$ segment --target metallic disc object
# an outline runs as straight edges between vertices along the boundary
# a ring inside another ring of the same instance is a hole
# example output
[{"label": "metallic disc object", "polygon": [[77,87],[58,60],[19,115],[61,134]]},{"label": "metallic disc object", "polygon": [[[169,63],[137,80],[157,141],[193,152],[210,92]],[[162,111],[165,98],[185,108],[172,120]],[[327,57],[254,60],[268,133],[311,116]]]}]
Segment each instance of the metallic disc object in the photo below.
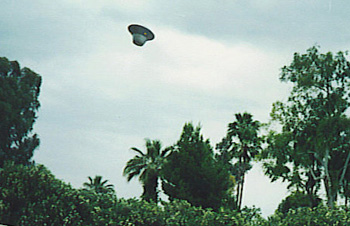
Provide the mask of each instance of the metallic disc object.
[{"label": "metallic disc object", "polygon": [[134,24],[130,25],[128,27],[129,32],[132,34],[133,38],[133,43],[138,46],[143,46],[146,41],[153,40],[155,36],[154,35],[152,31],[147,28],[140,25]]}]

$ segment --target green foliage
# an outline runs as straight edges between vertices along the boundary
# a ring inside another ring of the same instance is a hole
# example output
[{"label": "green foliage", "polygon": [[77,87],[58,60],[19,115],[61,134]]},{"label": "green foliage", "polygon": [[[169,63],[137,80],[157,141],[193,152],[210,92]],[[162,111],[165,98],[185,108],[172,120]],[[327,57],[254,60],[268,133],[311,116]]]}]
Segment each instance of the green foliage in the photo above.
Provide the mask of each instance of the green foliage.
[{"label": "green foliage", "polygon": [[0,223],[16,225],[99,225],[99,222],[108,222],[105,225],[117,218],[116,203],[116,198],[114,194],[97,194],[93,192],[85,190],[77,190],[57,179],[42,165],[29,165],[25,166],[7,162],[0,172]]},{"label": "green foliage", "polygon": [[28,163],[32,156],[35,149],[39,144],[39,139],[36,134],[32,134],[33,126],[36,119],[36,113],[40,105],[38,98],[40,90],[41,78],[39,75],[27,68],[21,68],[17,61],[10,61],[6,58],[1,57],[0,60],[0,167],[2,167],[5,161],[11,160],[17,163],[25,164]]},{"label": "green foliage", "polygon": [[93,190],[79,189],[74,189],[70,186],[55,178],[43,165],[29,165],[25,166],[12,163],[6,163],[0,172],[0,219],[1,223],[17,225],[114,225],[159,226],[163,225],[176,226],[184,225],[189,226],[201,225],[205,226],[256,225],[277,225],[350,225],[350,214],[341,208],[329,209],[323,206],[315,208],[300,208],[292,209],[283,215],[278,211],[266,221],[261,217],[259,209],[253,208],[244,208],[240,211],[221,208],[215,211],[194,206],[183,200],[176,200],[169,202],[164,202],[160,205],[142,200],[131,199],[127,200],[122,199],[117,200],[114,194],[106,193],[97,193]]},{"label": "green foliage", "polygon": [[232,226],[236,225],[249,226],[261,226],[268,225],[273,226],[292,225],[350,225],[350,213],[340,208],[330,209],[321,205],[315,208],[304,207],[290,210],[284,214],[277,212],[267,220],[263,219],[260,214],[260,210],[255,208],[244,208],[240,211],[220,208],[216,211],[194,206],[183,200],[176,200],[169,202],[164,202],[160,205],[142,200],[131,199],[127,200],[123,199],[117,200],[114,194],[106,193],[97,193],[93,190],[79,189],[74,189],[70,186],[57,179],[42,165],[29,165],[25,166],[12,163],[6,163],[0,172],[0,222],[5,224],[20,225],[89,225],[93,226],[98,225],[163,226],[199,226]]},{"label": "green foliage", "polygon": [[241,212],[222,209],[215,211],[193,206],[184,200],[176,200],[169,202],[163,202],[161,206],[151,202],[142,201],[133,199],[125,200],[121,199],[119,203],[120,207],[119,212],[122,217],[118,225],[128,225],[147,226],[151,225],[156,226],[160,225],[175,226],[180,226],[184,225],[189,226],[214,226],[253,225],[261,225],[266,222],[260,215],[259,210],[254,208],[253,209],[245,208]]},{"label": "green foliage", "polygon": [[307,226],[327,226],[331,225],[338,226],[345,226],[350,224],[350,213],[347,211],[339,207],[335,207],[334,209],[330,209],[327,207],[320,205],[320,206],[313,208],[308,207],[304,207],[296,209],[291,209],[285,217],[282,213],[277,213],[270,217],[269,217],[267,225],[276,226],[283,226],[287,225],[292,226],[298,226],[302,225]]},{"label": "green foliage", "polygon": [[25,166],[21,165],[16,165],[12,163],[6,163],[0,174],[0,183],[1,187],[0,200],[2,200],[5,208],[2,209],[0,215],[1,222],[16,225],[33,225],[35,221],[39,225],[66,225],[72,223],[78,225],[82,225],[83,219],[88,216],[81,214],[87,211],[88,206],[84,205],[84,200],[71,187],[56,179],[44,166],[40,165],[36,166],[32,165]]},{"label": "green foliage", "polygon": [[[314,199],[310,199],[309,195],[298,191],[295,191],[284,199],[279,205],[277,211],[284,214],[289,213],[287,212],[291,209],[297,209],[301,207],[314,207],[320,204],[322,200],[317,197],[311,197]],[[314,201],[315,199],[316,201],[316,202]]]},{"label": "green foliage", "polygon": [[209,226],[216,225],[214,226],[247,225],[254,225],[258,222],[264,222],[264,221],[259,214],[259,210],[255,209],[246,209],[241,212],[224,209],[222,208],[217,211],[214,211],[210,209],[204,209],[200,207],[196,207],[183,200],[177,200],[168,203],[164,203],[164,208],[166,223],[166,225],[173,226],[183,225],[190,226],[196,226],[200,225],[205,226]]},{"label": "green foliage", "polygon": [[223,199],[227,197],[227,192],[230,186],[230,180],[228,172],[225,170],[219,162],[215,160],[212,148],[209,143],[209,140],[204,140],[202,135],[200,133],[200,126],[194,128],[192,124],[188,123],[183,127],[183,131],[179,140],[172,148],[172,152],[167,159],[162,171],[163,179],[162,187],[165,193],[169,196],[170,200],[179,199],[186,200],[194,206],[200,206],[204,208],[210,207],[216,209],[223,205]]},{"label": "green foliage", "polygon": [[[235,114],[235,121],[229,124],[227,134],[222,140],[216,147],[219,151],[217,157],[224,165],[231,175],[233,175],[235,178],[237,189],[236,196],[235,200],[236,200],[235,206],[240,210],[242,202],[243,196],[243,191],[245,179],[245,174],[253,167],[250,163],[255,157],[261,149],[260,145],[262,140],[258,135],[259,130],[261,125],[259,121],[253,120],[253,116],[246,112],[242,114],[241,113]],[[232,160],[236,160],[237,161],[233,164]]]},{"label": "green foliage", "polygon": [[156,226],[165,225],[164,213],[162,207],[158,206],[156,203],[143,200],[131,199],[126,200],[121,198],[118,202],[119,225],[132,225],[141,226],[152,225]]},{"label": "green foliage", "polygon": [[119,222],[120,216],[118,210],[118,203],[115,193],[110,190],[107,192],[103,192],[97,193],[96,191],[90,190],[80,189],[82,190],[77,190],[78,192],[84,200],[84,202],[90,207],[86,210],[86,214],[89,214],[91,221],[85,223],[88,225],[116,225],[117,222]]},{"label": "green foliage", "polygon": [[88,183],[86,182],[82,185],[86,188],[85,189],[93,191],[97,193],[111,193],[111,194],[115,193],[114,189],[112,184],[107,184],[108,182],[108,180],[106,180],[102,181],[102,176],[95,176],[94,180],[90,177],[88,177],[89,181]]},{"label": "green foliage", "polygon": [[162,150],[162,146],[160,140],[152,140],[146,139],[146,153],[144,153],[140,150],[134,147],[131,149],[138,153],[136,156],[128,161],[125,168],[123,173],[127,178],[128,181],[137,176],[138,176],[143,185],[143,193],[141,197],[145,200],[158,202],[158,192],[157,190],[159,177],[165,160],[169,152],[169,149]]},{"label": "green foliage", "polygon": [[282,126],[282,131],[279,133],[271,131],[267,137],[267,147],[261,156],[269,160],[264,163],[265,172],[273,181],[280,178],[289,182],[289,188],[300,189],[305,192],[311,197],[317,194],[322,181],[326,189],[328,205],[332,208],[345,181],[350,159],[349,147],[350,139],[350,120],[345,113],[349,106],[350,88],[350,63],[346,58],[346,54],[340,52],[335,55],[329,52],[325,54],[319,53],[318,47],[312,47],[304,54],[295,53],[291,64],[282,68],[281,81],[293,83],[293,88],[288,99],[285,103],[279,102],[274,103],[271,115],[273,121],[279,122]]}]

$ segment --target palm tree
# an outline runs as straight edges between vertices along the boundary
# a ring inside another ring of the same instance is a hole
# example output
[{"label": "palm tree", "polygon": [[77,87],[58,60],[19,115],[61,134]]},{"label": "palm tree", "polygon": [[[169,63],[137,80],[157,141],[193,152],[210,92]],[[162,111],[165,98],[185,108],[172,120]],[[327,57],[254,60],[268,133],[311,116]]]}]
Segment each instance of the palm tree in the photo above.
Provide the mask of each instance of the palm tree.
[{"label": "palm tree", "polygon": [[158,194],[157,190],[159,177],[160,177],[160,172],[164,163],[168,153],[169,153],[170,149],[161,150],[162,148],[161,142],[158,140],[152,140],[146,139],[146,153],[144,153],[140,150],[134,147],[130,148],[137,153],[136,156],[128,161],[122,175],[127,176],[127,181],[130,181],[133,177],[139,176],[139,180],[143,185],[143,190],[142,199],[147,201],[151,201],[158,202]]},{"label": "palm tree", "polygon": [[114,186],[111,184],[107,184],[108,182],[108,180],[106,180],[102,181],[102,176],[95,176],[95,178],[93,179],[90,177],[88,177],[89,181],[88,183],[86,182],[82,185],[88,190],[94,191],[97,193],[114,193]]},{"label": "palm tree", "polygon": [[261,124],[257,121],[253,120],[253,116],[246,112],[242,114],[235,114],[236,120],[235,122],[229,124],[228,132],[228,136],[235,140],[232,143],[232,148],[233,156],[239,160],[235,165],[237,178],[237,187],[236,202],[238,210],[240,210],[242,202],[244,182],[245,182],[245,176],[246,172],[252,168],[250,162],[258,152],[260,148],[260,139],[258,136],[258,132]]}]

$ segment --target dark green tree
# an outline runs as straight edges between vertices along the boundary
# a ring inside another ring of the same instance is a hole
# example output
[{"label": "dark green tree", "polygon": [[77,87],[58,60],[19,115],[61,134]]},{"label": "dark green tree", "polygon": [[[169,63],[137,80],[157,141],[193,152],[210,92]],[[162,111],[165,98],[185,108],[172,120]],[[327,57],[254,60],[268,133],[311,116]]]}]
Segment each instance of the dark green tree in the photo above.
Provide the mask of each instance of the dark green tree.
[{"label": "dark green tree", "polygon": [[160,172],[162,168],[169,151],[167,148],[162,150],[162,146],[160,140],[152,140],[146,139],[146,153],[143,152],[136,147],[130,148],[138,154],[133,158],[128,161],[125,168],[123,173],[127,178],[128,181],[137,176],[139,176],[139,179],[143,185],[143,191],[142,198],[147,201],[151,201],[158,202],[158,183],[160,175]]},{"label": "dark green tree", "polygon": [[283,200],[282,201],[279,205],[277,209],[278,212],[285,214],[287,214],[290,209],[297,209],[301,207],[309,207],[311,208],[316,206],[320,204],[321,203],[321,199],[317,197],[314,197],[316,204],[316,205],[310,200],[308,194],[304,193],[300,191],[293,191],[292,193]]},{"label": "dark green tree", "polygon": [[319,186],[322,181],[326,191],[328,207],[333,207],[339,193],[342,189],[348,169],[350,157],[350,121],[344,112],[349,108],[350,86],[350,64],[344,52],[339,52],[335,55],[330,52],[323,54],[319,53],[318,47],[312,47],[304,54],[295,53],[291,64],[282,68],[280,80],[284,82],[290,82],[294,85],[286,103],[278,102],[274,103],[271,114],[272,120],[279,123],[282,127],[281,132],[271,131],[267,138],[268,145],[261,157],[268,159],[264,164],[265,172],[273,180],[280,178],[290,183],[288,187],[307,192],[311,198],[316,196]]},{"label": "dark green tree", "polygon": [[[245,179],[245,175],[252,167],[251,162],[261,149],[260,145],[262,139],[257,135],[261,125],[259,121],[253,120],[253,116],[249,113],[242,113],[244,114],[239,113],[235,114],[235,122],[229,123],[226,137],[219,143],[216,147],[219,151],[221,158],[226,158],[226,163],[228,166],[232,175],[234,175],[237,184],[236,191],[236,206],[240,211],[243,197],[243,191]],[[235,163],[231,162],[236,159]]]},{"label": "dark green tree", "polygon": [[17,163],[28,163],[33,155],[34,150],[39,144],[39,139],[37,135],[32,133],[34,123],[37,117],[37,111],[40,105],[38,98],[40,90],[41,78],[39,75],[27,68],[22,68],[21,70],[19,63],[15,61],[10,61],[6,58],[1,57],[0,60],[0,166],[1,168],[6,160],[11,160]]},{"label": "dark green tree", "polygon": [[93,191],[97,193],[114,193],[114,187],[112,184],[108,184],[108,180],[102,180],[102,176],[95,176],[95,178],[88,177],[89,181],[90,182],[86,182],[82,185],[86,188],[85,189]]},{"label": "dark green tree", "polygon": [[208,140],[204,140],[203,136],[199,133],[201,128],[199,126],[195,128],[191,123],[186,123],[183,128],[183,131],[178,142],[171,147],[172,151],[165,164],[162,171],[163,179],[162,187],[165,193],[169,196],[170,200],[179,199],[188,201],[193,205],[205,208],[210,207],[216,209],[223,205],[223,200],[227,197],[227,193],[230,187],[230,178],[227,170],[222,167],[222,164],[214,158],[213,150]]}]

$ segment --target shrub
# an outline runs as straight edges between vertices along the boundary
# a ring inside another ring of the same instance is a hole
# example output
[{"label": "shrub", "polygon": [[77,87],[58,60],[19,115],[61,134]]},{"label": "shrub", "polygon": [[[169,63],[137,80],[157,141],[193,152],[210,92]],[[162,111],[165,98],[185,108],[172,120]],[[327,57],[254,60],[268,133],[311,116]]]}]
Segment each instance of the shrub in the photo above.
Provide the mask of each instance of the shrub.
[{"label": "shrub", "polygon": [[300,207],[315,207],[320,204],[321,201],[322,200],[317,197],[311,197],[308,195],[304,193],[295,191],[283,200],[279,205],[277,211],[278,211],[284,214],[287,214],[290,209],[296,209]]},{"label": "shrub", "polygon": [[209,208],[205,209],[201,207],[192,206],[189,202],[182,200],[176,200],[159,204],[136,199],[117,199],[115,193],[98,193],[93,190],[79,189],[75,189],[60,180],[55,178],[53,174],[42,165],[17,165],[8,161],[0,171],[0,223],[16,225],[78,225],[120,225],[125,226],[129,225],[138,226],[161,226],[165,225],[174,226],[186,225],[187,226],[201,226],[262,225],[266,222],[260,215],[259,209],[253,208],[245,208],[240,212],[223,208],[215,211]]},{"label": "shrub", "polygon": [[300,225],[311,226],[327,226],[332,225],[336,226],[350,225],[350,214],[341,207],[337,207],[332,210],[327,207],[322,205],[313,208],[307,207],[303,207],[296,209],[291,209],[285,216],[281,213],[277,213],[270,217],[269,218],[268,225],[279,226],[285,225],[294,226]]},{"label": "shrub", "polygon": [[116,198],[112,195],[99,195],[86,191],[74,189],[69,185],[55,178],[51,172],[42,165],[17,165],[8,161],[0,171],[0,223],[16,225],[94,225],[102,223],[106,225],[116,219]]}]

